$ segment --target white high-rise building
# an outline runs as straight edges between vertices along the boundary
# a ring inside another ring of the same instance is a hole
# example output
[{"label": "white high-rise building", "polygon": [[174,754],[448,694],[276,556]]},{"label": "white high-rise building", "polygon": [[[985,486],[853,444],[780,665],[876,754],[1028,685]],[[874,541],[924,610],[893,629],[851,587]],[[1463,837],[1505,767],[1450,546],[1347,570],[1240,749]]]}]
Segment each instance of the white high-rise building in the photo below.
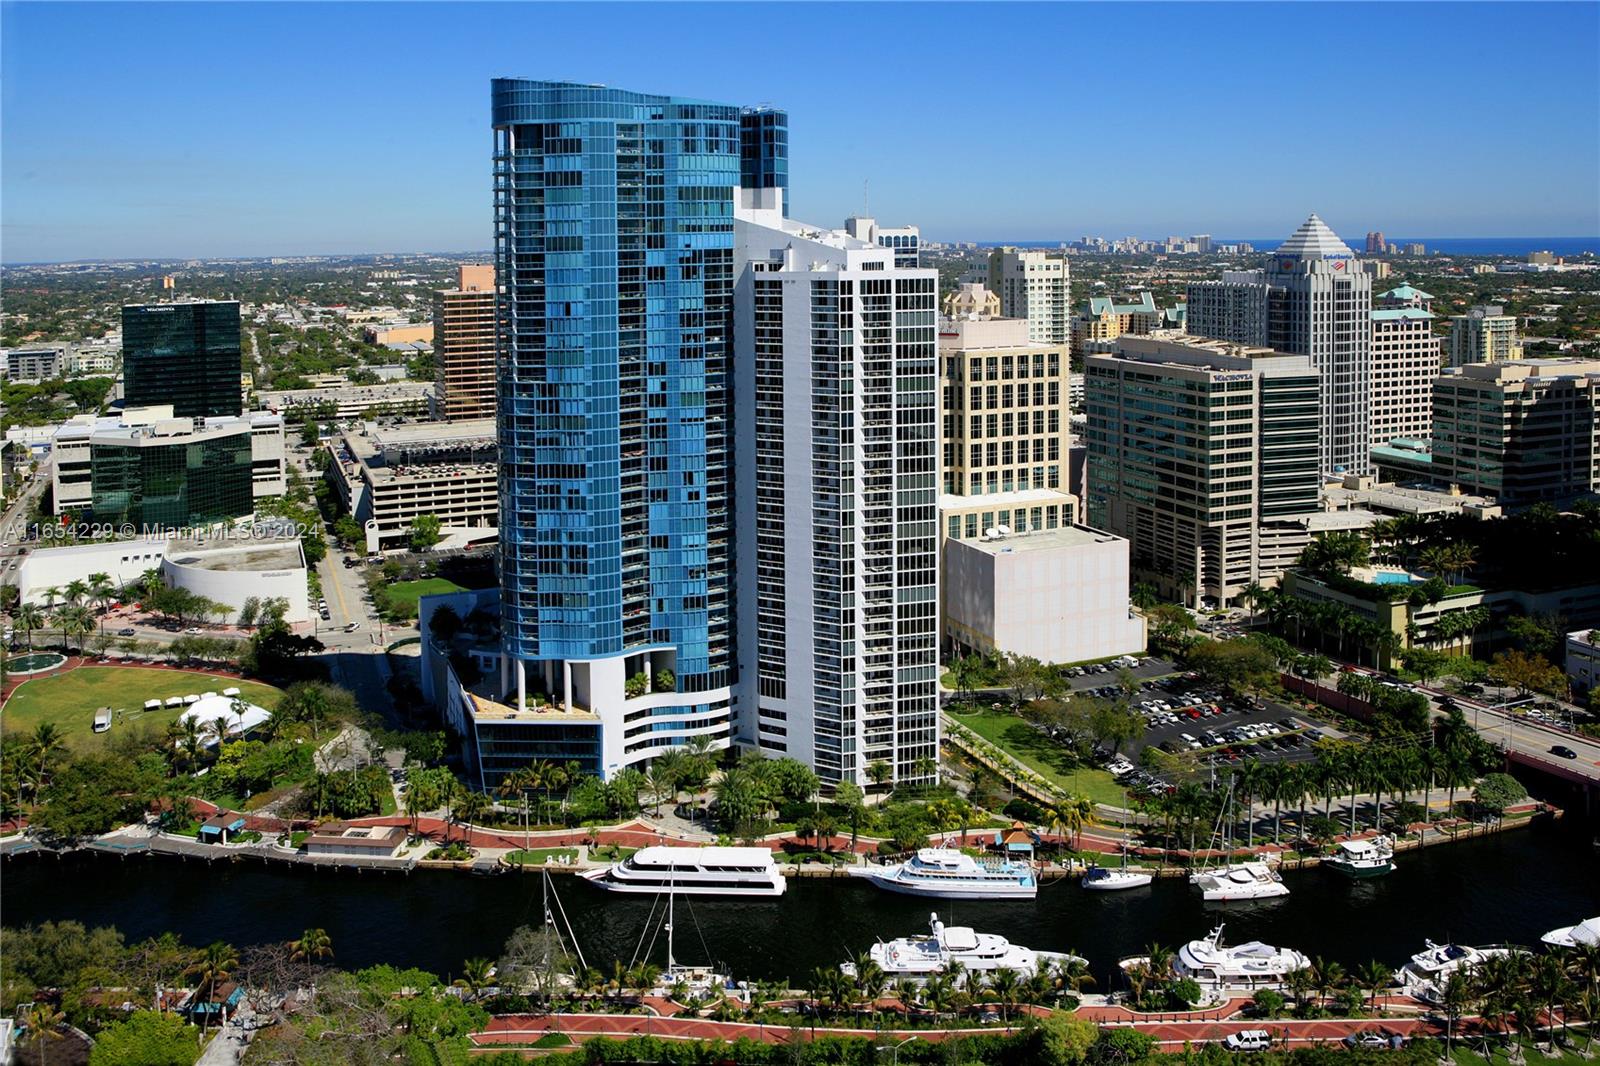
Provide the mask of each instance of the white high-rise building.
[{"label": "white high-rise building", "polygon": [[938,488],[940,452],[938,413],[936,270],[897,267],[895,250],[785,218],[770,191],[745,189],[735,212],[736,477],[739,677],[738,741],[810,764],[825,781],[866,781],[868,765],[881,760],[892,768],[896,782],[926,778],[938,757]]},{"label": "white high-rise building", "polygon": [[894,266],[904,268],[914,268],[920,265],[920,230],[918,226],[889,227],[881,225],[872,217],[852,216],[845,221],[845,233],[859,240],[892,249],[895,253]]},{"label": "white high-rise building", "polygon": [[1372,330],[1371,445],[1386,446],[1396,439],[1427,440],[1431,432],[1433,384],[1441,372],[1441,338],[1433,333],[1432,296],[1407,284],[1375,296],[1371,316]]},{"label": "white high-rise building", "polygon": [[1058,252],[1002,247],[990,253],[988,287],[1000,297],[1003,317],[1028,319],[1029,340],[1034,343],[1065,345],[1071,342],[1070,268],[1065,256]]},{"label": "white high-rise building", "polygon": [[[1308,356],[1322,379],[1319,437],[1319,462],[1323,473],[1364,473],[1370,470],[1371,418],[1371,334],[1372,276],[1361,269],[1353,253],[1315,213],[1256,271],[1227,273],[1221,283],[1198,283],[1188,287],[1187,329],[1190,334],[1267,347],[1280,352]],[[1265,333],[1258,309],[1265,302]]]}]

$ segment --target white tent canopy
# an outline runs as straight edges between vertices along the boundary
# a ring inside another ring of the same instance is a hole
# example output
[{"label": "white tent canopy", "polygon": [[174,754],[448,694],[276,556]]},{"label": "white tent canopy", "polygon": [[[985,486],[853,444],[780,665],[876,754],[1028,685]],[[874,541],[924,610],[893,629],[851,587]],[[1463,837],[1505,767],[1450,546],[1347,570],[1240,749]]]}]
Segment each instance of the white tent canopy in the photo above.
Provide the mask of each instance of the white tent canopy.
[{"label": "white tent canopy", "polygon": [[[259,706],[220,696],[209,696],[200,699],[183,712],[178,719],[180,723],[193,720],[202,725],[220,719],[225,723],[228,736],[238,736],[257,728],[272,718],[271,713]],[[236,701],[240,703],[239,709],[234,708]]]}]

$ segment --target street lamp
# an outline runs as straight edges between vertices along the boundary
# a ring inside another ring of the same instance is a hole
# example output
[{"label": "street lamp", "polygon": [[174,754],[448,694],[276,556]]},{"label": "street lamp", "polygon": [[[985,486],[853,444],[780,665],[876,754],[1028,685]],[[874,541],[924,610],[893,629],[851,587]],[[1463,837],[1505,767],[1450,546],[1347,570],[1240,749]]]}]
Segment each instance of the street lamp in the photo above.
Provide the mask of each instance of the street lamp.
[{"label": "street lamp", "polygon": [[898,1062],[898,1053],[901,1047],[910,1042],[918,1039],[918,1035],[911,1035],[893,1046],[883,1045],[874,1047],[875,1051],[892,1050],[892,1062],[897,1066]]}]

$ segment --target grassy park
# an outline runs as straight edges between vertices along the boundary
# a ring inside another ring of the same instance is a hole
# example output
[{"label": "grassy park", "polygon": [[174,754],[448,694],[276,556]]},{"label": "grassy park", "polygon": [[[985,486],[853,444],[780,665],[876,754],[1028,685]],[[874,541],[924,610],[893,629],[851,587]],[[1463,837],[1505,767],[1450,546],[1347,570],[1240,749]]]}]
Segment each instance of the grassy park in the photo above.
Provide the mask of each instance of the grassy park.
[{"label": "grassy park", "polygon": [[[279,689],[256,682],[207,673],[132,667],[83,666],[63,674],[26,681],[19,687],[0,712],[0,730],[31,733],[40,723],[51,722],[60,730],[64,742],[74,751],[87,753],[104,749],[110,738],[131,727],[164,729],[178,718],[183,708],[143,711],[145,701],[238,687],[244,700],[272,711],[282,694]],[[98,735],[91,730],[96,709],[107,706],[117,711],[110,731]]]},{"label": "grassy park", "polygon": [[1107,771],[1074,766],[1071,754],[1017,715],[1003,711],[981,709],[969,712],[951,712],[951,717],[1001,749],[1063,790],[1086,796],[1096,802],[1122,806],[1123,792]]}]

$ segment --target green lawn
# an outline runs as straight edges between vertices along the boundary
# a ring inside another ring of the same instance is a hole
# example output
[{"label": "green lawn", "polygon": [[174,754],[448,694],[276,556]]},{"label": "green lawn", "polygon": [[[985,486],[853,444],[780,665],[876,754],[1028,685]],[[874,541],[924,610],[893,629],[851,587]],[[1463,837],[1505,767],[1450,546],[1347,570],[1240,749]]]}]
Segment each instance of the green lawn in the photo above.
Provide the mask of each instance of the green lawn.
[{"label": "green lawn", "polygon": [[1124,799],[1123,791],[1105,770],[1076,767],[1070,754],[1018,716],[1003,711],[981,710],[974,712],[951,713],[952,718],[1003,750],[1062,789],[1084,795],[1097,802],[1121,806]]},{"label": "green lawn", "polygon": [[[1492,1060],[1486,1060],[1481,1052],[1482,1043],[1474,1038],[1470,1041],[1457,1041],[1453,1047],[1451,1057],[1458,1066],[1510,1066],[1505,1045],[1497,1043],[1493,1046]],[[1570,1048],[1558,1050],[1554,1056],[1544,1054],[1543,1049],[1523,1044],[1523,1055],[1526,1066],[1541,1066],[1559,1063],[1568,1066],[1589,1062],[1578,1051]],[[1574,1032],[1571,1037],[1580,1048],[1584,1039],[1583,1034]]]},{"label": "green lawn", "polygon": [[[0,730],[31,733],[39,723],[52,722],[59,728],[66,744],[76,751],[103,751],[109,738],[126,729],[152,726],[162,731],[182,713],[182,707],[144,712],[144,701],[239,687],[243,699],[272,711],[281,697],[281,690],[261,683],[202,673],[133,667],[80,667],[65,674],[23,682],[0,712]],[[94,713],[105,705],[116,710],[112,728],[107,733],[95,734],[92,729]]]},{"label": "green lawn", "polygon": [[418,609],[418,600],[423,596],[449,593],[464,590],[464,586],[459,585],[445,578],[433,577],[397,583],[384,587],[384,592],[389,601],[398,607],[403,606],[414,618]]},{"label": "green lawn", "polygon": [[578,852],[578,848],[568,847],[519,849],[508,854],[507,861],[512,864],[543,865],[548,858],[563,859],[576,859]]}]

